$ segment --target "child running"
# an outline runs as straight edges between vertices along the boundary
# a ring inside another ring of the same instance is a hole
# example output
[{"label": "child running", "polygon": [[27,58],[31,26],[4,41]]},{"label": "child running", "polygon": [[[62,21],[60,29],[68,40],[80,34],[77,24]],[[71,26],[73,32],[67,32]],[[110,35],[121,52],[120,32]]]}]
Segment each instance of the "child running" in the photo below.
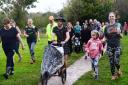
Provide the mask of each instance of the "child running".
[{"label": "child running", "polygon": [[91,58],[92,70],[93,70],[95,75],[94,78],[95,79],[97,80],[98,78],[98,63],[100,55],[103,49],[103,47],[102,43],[99,39],[99,34],[97,30],[93,30],[92,32],[91,30],[91,38],[88,42],[85,48],[85,50],[90,58]]}]

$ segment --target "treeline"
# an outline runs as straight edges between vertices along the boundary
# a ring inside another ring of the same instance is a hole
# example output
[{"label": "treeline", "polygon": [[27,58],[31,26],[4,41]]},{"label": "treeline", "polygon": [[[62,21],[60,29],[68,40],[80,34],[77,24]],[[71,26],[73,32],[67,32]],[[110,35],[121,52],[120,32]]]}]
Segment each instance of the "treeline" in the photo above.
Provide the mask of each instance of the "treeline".
[{"label": "treeline", "polygon": [[128,21],[128,11],[127,13],[128,7],[128,0],[68,0],[68,3],[61,12],[62,13],[63,13],[65,17],[66,15],[67,20],[75,22],[78,20],[78,21],[82,22],[86,19],[90,19],[90,18],[94,19],[95,18],[101,21],[107,21],[108,17],[108,13],[111,11],[112,11],[116,12],[117,16],[117,17],[121,22]]},{"label": "treeline", "polygon": [[38,1],[36,0],[0,0],[0,10],[1,8],[0,13],[0,26],[2,26],[2,22],[5,17],[8,17],[15,20],[18,26],[22,29],[26,26],[27,22],[28,17],[29,18],[32,18],[34,20],[34,24],[44,32],[45,31],[43,27],[47,27],[46,26],[48,23],[48,18],[51,14],[52,15],[56,16],[56,14],[51,12],[43,13],[28,13],[28,11],[26,10],[36,7],[34,4],[34,2]]},{"label": "treeline", "polygon": [[78,20],[78,21],[82,22],[86,19],[90,19],[90,18],[94,19],[95,18],[99,20],[100,21],[107,21],[109,11],[115,11],[118,15],[117,17],[121,22],[128,21],[128,11],[127,13],[128,7],[128,0],[68,0],[67,4],[64,7],[60,12],[56,13],[56,14],[51,12],[43,13],[28,13],[27,10],[28,9],[36,7],[33,3],[37,1],[38,0],[0,0],[0,10],[1,8],[0,15],[0,25],[2,25],[2,21],[4,17],[9,17],[14,19],[19,27],[22,28],[26,25],[26,22],[27,18],[33,18],[34,22],[34,24],[40,28],[45,27],[48,23],[48,16],[50,15],[54,15],[56,16],[61,14],[62,15],[66,18],[67,21],[70,21],[74,23]]}]

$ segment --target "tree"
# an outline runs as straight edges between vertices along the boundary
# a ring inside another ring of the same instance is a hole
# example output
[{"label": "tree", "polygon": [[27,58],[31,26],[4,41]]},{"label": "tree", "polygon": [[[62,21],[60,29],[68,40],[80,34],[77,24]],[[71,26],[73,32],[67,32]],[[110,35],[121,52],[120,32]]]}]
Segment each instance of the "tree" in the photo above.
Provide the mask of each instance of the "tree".
[{"label": "tree", "polygon": [[17,0],[15,4],[14,3],[14,8],[12,14],[13,18],[17,23],[20,27],[25,27],[23,26],[27,24],[25,24],[26,22],[27,16],[28,14],[26,10],[27,9],[29,9],[35,7],[33,3],[37,1],[38,0]]},{"label": "tree", "polygon": [[114,5],[115,3],[115,10],[117,13],[122,23],[124,21],[128,21],[128,16],[127,18],[128,15],[128,11],[127,13],[128,7],[128,0],[115,0]]},{"label": "tree", "polygon": [[3,18],[7,16],[2,12],[0,12],[0,27],[3,26]]},{"label": "tree", "polygon": [[76,22],[76,20],[80,20],[78,21],[82,22],[86,19],[90,19],[90,18],[94,19],[95,18],[99,20],[103,21],[107,20],[108,13],[112,10],[113,4],[114,3],[110,0],[69,0],[67,5],[68,6],[64,7],[63,11],[68,20]]},{"label": "tree", "polygon": [[45,13],[30,13],[29,17],[31,17],[33,19],[34,23],[34,25],[38,27],[38,29],[39,27],[41,31],[44,32],[47,30],[45,28],[49,22],[48,17],[52,15],[53,16],[54,16],[55,18],[56,14],[51,12],[47,12]]},{"label": "tree", "polygon": [[14,2],[14,0],[1,0],[0,3],[0,9],[2,9],[2,11],[6,16],[7,18],[9,16],[11,11],[12,11]]},{"label": "tree", "polygon": [[0,6],[3,12],[9,17],[13,18],[21,28],[22,27],[25,25],[25,22],[27,18],[27,11],[25,10],[35,7],[35,6],[36,5],[32,4],[38,0],[1,0],[0,3],[1,6]]}]

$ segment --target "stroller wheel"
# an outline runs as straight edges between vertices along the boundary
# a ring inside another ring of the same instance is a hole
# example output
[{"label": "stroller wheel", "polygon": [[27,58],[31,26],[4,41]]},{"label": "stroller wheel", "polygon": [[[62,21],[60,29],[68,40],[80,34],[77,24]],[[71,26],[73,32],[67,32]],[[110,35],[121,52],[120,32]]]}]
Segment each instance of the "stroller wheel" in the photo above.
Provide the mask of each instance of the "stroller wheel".
[{"label": "stroller wheel", "polygon": [[48,80],[49,76],[47,72],[45,72],[42,77],[42,74],[41,77],[40,81],[41,79],[41,85],[47,85]]},{"label": "stroller wheel", "polygon": [[64,85],[66,81],[66,78],[67,74],[66,69],[63,69],[61,73],[61,80]]},{"label": "stroller wheel", "polygon": [[75,47],[75,52],[78,53],[80,52],[80,47]]}]

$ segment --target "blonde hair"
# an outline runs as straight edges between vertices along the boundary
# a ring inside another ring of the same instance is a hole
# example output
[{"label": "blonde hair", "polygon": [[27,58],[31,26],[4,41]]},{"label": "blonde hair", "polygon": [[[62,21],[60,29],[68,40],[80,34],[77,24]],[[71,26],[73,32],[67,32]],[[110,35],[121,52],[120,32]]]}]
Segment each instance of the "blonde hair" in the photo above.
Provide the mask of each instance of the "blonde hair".
[{"label": "blonde hair", "polygon": [[109,14],[113,14],[116,15],[116,13],[114,12],[109,12]]},{"label": "blonde hair", "polygon": [[16,21],[15,23],[14,19],[10,19],[10,22],[14,23],[16,26]]},{"label": "blonde hair", "polygon": [[54,20],[54,17],[53,16],[49,16],[48,20],[49,19],[50,20]]},{"label": "blonde hair", "polygon": [[96,30],[92,30],[91,32],[91,36],[93,34],[95,34],[97,35],[97,39],[99,36],[99,32]]},{"label": "blonde hair", "polygon": [[31,18],[26,21],[30,22],[29,21],[33,23],[33,20]]}]

